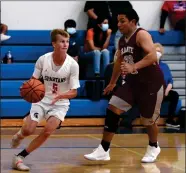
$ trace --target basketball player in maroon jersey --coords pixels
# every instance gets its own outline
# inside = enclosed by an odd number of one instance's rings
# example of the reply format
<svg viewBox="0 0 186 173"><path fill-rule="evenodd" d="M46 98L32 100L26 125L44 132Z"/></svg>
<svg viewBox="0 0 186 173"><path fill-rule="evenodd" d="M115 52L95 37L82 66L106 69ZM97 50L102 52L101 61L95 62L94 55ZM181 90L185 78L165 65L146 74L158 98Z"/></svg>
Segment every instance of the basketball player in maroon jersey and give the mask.
<svg viewBox="0 0 186 173"><path fill-rule="evenodd" d="M110 160L109 149L111 141L118 128L119 120L121 114L129 110L134 104L138 104L140 112L143 125L146 126L149 139L149 144L146 153L141 161L146 163L150 163L155 161L160 152L160 148L157 140L158 132L157 124L160 114L160 109L164 93L164 82L163 75L157 63L157 58L156 51L154 47L152 39L150 35L146 30L137 27L139 19L138 15L134 9L121 11L118 16L118 27L121 33L123 33L123 37L120 38L118 50L119 50L119 54L113 70L111 81L105 89L103 94L109 94L113 89L116 85L116 81L121 74L125 76L125 82L122 86L117 88L109 102L109 104L106 113L105 123L103 137L100 145L91 153L83 156L87 159L92 160Z"/></svg>

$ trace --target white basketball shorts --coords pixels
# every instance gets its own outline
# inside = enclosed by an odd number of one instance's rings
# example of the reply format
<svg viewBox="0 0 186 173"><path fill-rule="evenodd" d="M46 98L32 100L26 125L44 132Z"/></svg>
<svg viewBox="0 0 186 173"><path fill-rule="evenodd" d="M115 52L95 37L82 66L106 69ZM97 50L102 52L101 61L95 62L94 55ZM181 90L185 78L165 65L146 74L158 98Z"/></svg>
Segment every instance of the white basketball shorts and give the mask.
<svg viewBox="0 0 186 173"><path fill-rule="evenodd" d="M37 121L38 123L42 120L45 119L46 121L49 117L53 116L61 120L62 121L64 121L64 119L66 115L69 108L69 106L67 105L52 105L39 101L41 102L36 103L32 103L32 105L30 111L31 118L33 121Z"/></svg>

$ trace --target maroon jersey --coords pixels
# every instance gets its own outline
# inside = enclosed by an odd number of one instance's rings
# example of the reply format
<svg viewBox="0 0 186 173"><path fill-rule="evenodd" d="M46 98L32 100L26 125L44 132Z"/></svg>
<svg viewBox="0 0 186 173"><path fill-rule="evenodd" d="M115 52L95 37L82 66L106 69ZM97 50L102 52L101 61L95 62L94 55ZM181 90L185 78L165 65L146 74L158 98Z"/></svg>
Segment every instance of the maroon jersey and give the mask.
<svg viewBox="0 0 186 173"><path fill-rule="evenodd" d="M138 70L135 73L126 75L125 80L127 82L132 85L130 86L135 89L139 89L144 91L157 92L164 83L164 79L163 74L158 64L156 63L154 64L149 66ZM124 36L120 38L119 43L119 49L121 52L121 56L123 56L125 62L132 64L136 63L143 59L145 57L145 53L142 48L137 45L136 40L137 33L141 30L143 30L142 28L138 28L135 32L129 39L130 40L126 41Z"/></svg>

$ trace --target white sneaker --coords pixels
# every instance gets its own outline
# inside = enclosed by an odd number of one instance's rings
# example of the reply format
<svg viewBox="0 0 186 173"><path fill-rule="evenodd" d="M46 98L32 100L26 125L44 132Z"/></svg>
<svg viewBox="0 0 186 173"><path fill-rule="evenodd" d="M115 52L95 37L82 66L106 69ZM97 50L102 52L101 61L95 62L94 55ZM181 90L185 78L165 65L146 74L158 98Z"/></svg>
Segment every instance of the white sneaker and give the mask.
<svg viewBox="0 0 186 173"><path fill-rule="evenodd" d="M12 140L10 144L11 148L17 148L20 144L22 140L23 139L18 139L18 134L15 134L12 138Z"/></svg>
<svg viewBox="0 0 186 173"><path fill-rule="evenodd" d="M151 163L155 161L161 150L159 146L156 148L157 147L153 147L149 145L148 144L147 150L145 155L142 159L141 162L146 163Z"/></svg>
<svg viewBox="0 0 186 173"><path fill-rule="evenodd" d="M16 154L13 158L12 163L12 168L20 171L29 171L30 169L28 166L24 165L23 160L24 158L20 156L16 156Z"/></svg>
<svg viewBox="0 0 186 173"><path fill-rule="evenodd" d="M94 149L92 153L85 155L84 156L86 159L96 161L96 160L109 161L110 159L109 153L110 149L106 152L106 150L105 152L101 144L97 147L99 148Z"/></svg>
<svg viewBox="0 0 186 173"><path fill-rule="evenodd" d="M12 37L4 34L1 34L0 40L3 41L5 41L11 38Z"/></svg>

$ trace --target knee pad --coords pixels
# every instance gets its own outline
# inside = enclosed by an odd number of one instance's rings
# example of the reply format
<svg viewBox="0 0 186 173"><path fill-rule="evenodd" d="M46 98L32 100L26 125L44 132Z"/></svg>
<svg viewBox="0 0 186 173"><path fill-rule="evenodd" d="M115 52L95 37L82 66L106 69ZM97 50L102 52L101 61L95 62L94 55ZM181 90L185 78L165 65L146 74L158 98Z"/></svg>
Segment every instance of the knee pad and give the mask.
<svg viewBox="0 0 186 173"><path fill-rule="evenodd" d="M105 123L104 130L108 132L115 133L116 133L117 130L119 125L120 116L111 111L112 110L107 109L106 114Z"/></svg>

